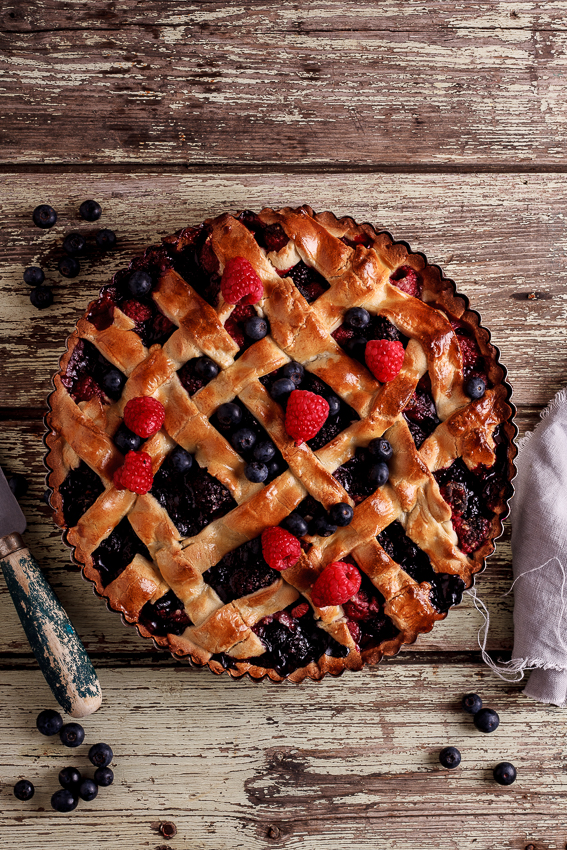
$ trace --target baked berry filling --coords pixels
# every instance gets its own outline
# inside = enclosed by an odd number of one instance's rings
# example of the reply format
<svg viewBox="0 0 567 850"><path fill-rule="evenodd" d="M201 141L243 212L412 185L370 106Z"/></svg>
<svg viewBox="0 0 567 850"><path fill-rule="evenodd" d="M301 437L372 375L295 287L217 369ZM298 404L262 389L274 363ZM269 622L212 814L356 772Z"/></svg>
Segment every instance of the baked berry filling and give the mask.
<svg viewBox="0 0 567 850"><path fill-rule="evenodd" d="M194 458L188 467L180 470L176 462L177 450L173 451L165 460L154 478L151 493L167 512L180 534L186 537L195 536L212 521L223 516L236 507L236 503L227 488L204 469L199 466Z"/></svg>
<svg viewBox="0 0 567 850"><path fill-rule="evenodd" d="M488 379L485 359L481 352L477 342L471 334L470 329L458 319L452 319L451 323L460 347L463 363L463 373L465 382L474 377L481 377L487 387L491 387L494 385Z"/></svg>
<svg viewBox="0 0 567 850"><path fill-rule="evenodd" d="M141 610L139 617L139 623L147 629L151 634L164 637L169 634L178 635L182 634L192 623L184 609L183 604L171 588L166 594L154 602L147 602Z"/></svg>
<svg viewBox="0 0 567 850"><path fill-rule="evenodd" d="M245 210L236 217L246 228L252 232L258 244L267 252L280 251L290 240L279 223L268 225L262 222L260 218L256 214L249 210Z"/></svg>
<svg viewBox="0 0 567 850"><path fill-rule="evenodd" d="M362 327L353 327L346 321L337 328L331 334L339 346L351 357L366 366L365 355L366 343L371 340L382 339L401 342L405 349L409 339L398 330L395 325L384 316L367 314L368 322Z"/></svg>
<svg viewBox="0 0 567 850"><path fill-rule="evenodd" d="M458 538L460 548L466 554L475 553L490 535L493 511L486 506L484 490L485 482L494 496L494 487L501 473L496 469L493 477L488 475L485 467L478 466L474 471L469 470L462 459L458 458L447 468L438 471L433 474L440 488L441 494L452 510L452 524Z"/></svg>
<svg viewBox="0 0 567 850"><path fill-rule="evenodd" d="M359 447L356 450L354 457L336 469L333 474L356 504L360 503L377 489L377 484L372 482L369 472L375 464L375 460L367 449Z"/></svg>
<svg viewBox="0 0 567 850"><path fill-rule="evenodd" d="M269 330L267 320L263 324L252 305L247 305L237 304L226 321L224 326L226 331L230 334L239 347L240 350L235 359L236 359L256 341L264 337Z"/></svg>
<svg viewBox="0 0 567 850"><path fill-rule="evenodd" d="M440 573L430 580L432 586L429 595L432 605L441 613L447 612L452 606L457 605L461 602L463 592L465 588L465 583L458 575Z"/></svg>
<svg viewBox="0 0 567 850"><path fill-rule="evenodd" d="M317 626L312 609L308 605L308 610L300 616L293 616L303 611L294 603L285 609L272 615L265 617L252 627L252 631L257 635L266 648L266 653L247 660L259 666L274 669L280 676L287 676L295 670L317 660L324 654L343 659L349 653L349 649L339 643L326 632Z"/></svg>
<svg viewBox="0 0 567 850"><path fill-rule="evenodd" d="M210 422L227 440L248 465L258 463L265 465L267 469L267 477L260 479L267 484L284 472L288 467L279 450L270 439L268 434L263 427L241 401L236 397L230 402L221 405L210 418Z"/></svg>
<svg viewBox="0 0 567 850"><path fill-rule="evenodd" d="M363 233L358 235L351 239L345 236L341 237L341 241L348 246L354 249L360 245L369 248L373 245L373 240L371 236L367 234Z"/></svg>
<svg viewBox="0 0 567 850"><path fill-rule="evenodd" d="M411 398L403 411L403 415L407 422L416 446L419 449L427 437L432 434L440 423L431 391L431 383L429 373L425 373L419 381Z"/></svg>
<svg viewBox="0 0 567 850"><path fill-rule="evenodd" d="M307 265L301 260L297 264L289 269L283 270L277 270L279 277L289 277L293 282L301 294L308 303L312 303L331 287L323 276L318 273L315 269Z"/></svg>
<svg viewBox="0 0 567 850"><path fill-rule="evenodd" d="M66 526L74 527L82 516L94 503L100 494L104 491L104 487L99 477L82 459L76 469L71 469L59 489L62 501L63 514Z"/></svg>
<svg viewBox="0 0 567 850"><path fill-rule="evenodd" d="M390 275L390 282L408 295L421 299L423 284L421 275L409 266L401 266Z"/></svg>
<svg viewBox="0 0 567 850"><path fill-rule="evenodd" d="M215 308L218 306L218 299L221 279L219 262L212 248L210 228L204 225L187 228L174 235L163 240L166 249L175 269L205 301Z"/></svg>
<svg viewBox="0 0 567 850"><path fill-rule="evenodd" d="M396 636L399 631L390 619L385 615L384 610L385 599L365 574L361 572L362 580L361 587L357 594L343 605L343 609L348 620L347 625L354 641L360 650L368 649L379 645L382 641L389 640ZM346 557L345 561L355 563L350 559Z"/></svg>
<svg viewBox="0 0 567 850"><path fill-rule="evenodd" d="M212 587L224 604L240 598L272 584L279 578L280 573L269 566L263 558L262 551L261 538L259 537L245 543L228 553L215 565L203 573L203 580Z"/></svg>
<svg viewBox="0 0 567 850"><path fill-rule="evenodd" d="M93 563L100 574L102 586L105 588L120 575L138 553L151 562L151 556L145 545L136 534L126 516L121 521L107 538L103 540L99 546L92 554Z"/></svg>
<svg viewBox="0 0 567 850"><path fill-rule="evenodd" d="M96 396L106 402L120 398L127 377L109 362L96 348L89 340L79 339L74 348L61 381L76 402L87 401Z"/></svg>
<svg viewBox="0 0 567 850"><path fill-rule="evenodd" d="M197 357L188 361L177 371L177 375L181 383L190 395L192 395L204 386L218 374L219 369L213 361L206 357Z"/></svg>
<svg viewBox="0 0 567 850"><path fill-rule="evenodd" d="M338 526L333 523L331 518L321 503L316 500L313 496L308 495L280 525L299 538L309 535L326 537L336 532Z"/></svg>

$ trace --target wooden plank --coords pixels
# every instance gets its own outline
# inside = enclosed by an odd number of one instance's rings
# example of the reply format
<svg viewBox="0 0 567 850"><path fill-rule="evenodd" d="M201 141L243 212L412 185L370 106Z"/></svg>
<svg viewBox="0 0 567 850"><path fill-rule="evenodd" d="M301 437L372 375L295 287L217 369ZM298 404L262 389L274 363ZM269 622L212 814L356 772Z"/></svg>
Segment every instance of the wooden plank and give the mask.
<svg viewBox="0 0 567 850"><path fill-rule="evenodd" d="M562 763L564 712L527 701L520 693L522 685L507 686L479 666L383 666L377 670L336 680L291 687L228 682L190 670L143 668L101 670L104 708L85 720L86 742L75 750L66 750L55 740L44 738L34 729L37 712L52 704L39 674L18 671L0 672L0 704L4 721L0 730L0 780L5 787L0 822L5 846L26 850L85 847L91 850L114 850L118 842L125 847L265 850L270 847L309 850L456 850L523 848L531 841L539 850L564 847L567 836L564 819L567 779ZM50 797L57 785L57 771L71 763L88 774L87 747L102 739L113 746L115 783L69 816L57 815L50 810ZM460 697L473 687L501 716L501 725L492 735L482 735L459 707ZM496 785L490 776L493 766L504 759L517 765L517 783L507 788ZM437 754L446 745L456 745L463 753L461 767L451 772L440 767ZM12 797L10 786L24 776L38 786L34 798L25 804ZM161 821L173 823L178 833L170 845L156 831Z"/></svg>
<svg viewBox="0 0 567 850"><path fill-rule="evenodd" d="M333 209L338 215L351 214L359 221L370 221L427 254L430 261L439 264L480 312L502 352L518 405L540 408L566 383L567 344L565 302L567 295L566 248L563 212L567 201L567 176L559 174L384 175L321 174L204 174L181 176L158 172L143 174L103 174L46 174L6 175L0 197L2 270L0 281L0 340L3 378L0 384L0 407L43 407L50 388L50 378L64 349L64 341L98 288L138 253L165 234L223 211L309 202L315 209ZM118 236L118 250L103 257L92 250L75 280L64 280L56 270L64 233L77 228L92 242L96 228L78 218L78 206L87 197L96 197L105 209L99 226L113 228ZM23 269L30 264L42 264L55 295L54 307L39 312L29 303L29 288L22 281ZM52 203L59 212L58 224L52 231L41 231L32 224L31 211L40 201ZM546 297L526 300L528 292L542 293Z"/></svg>
<svg viewBox="0 0 567 850"><path fill-rule="evenodd" d="M1 161L23 163L151 162L175 163L350 163L564 164L561 141L567 106L563 96L566 61L565 2L523 3L473 4L466 13L452 3L435 3L433 16L420 0L392 0L381 5L351 2L344 10L337 1L281 7L272 3L254 3L251 15L246 4L195 4L182 12L179 2L164 14L162 5L123 3L109 7L101 0L77 13L81 3L12 5L4 13L0 73L4 94L0 125Z"/></svg>

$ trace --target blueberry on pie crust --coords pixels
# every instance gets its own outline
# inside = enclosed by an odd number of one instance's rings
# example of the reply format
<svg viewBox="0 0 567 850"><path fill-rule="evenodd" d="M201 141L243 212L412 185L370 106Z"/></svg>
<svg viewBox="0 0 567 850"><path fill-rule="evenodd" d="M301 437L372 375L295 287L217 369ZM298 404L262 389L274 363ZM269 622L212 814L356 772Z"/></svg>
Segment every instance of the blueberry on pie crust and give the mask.
<svg viewBox="0 0 567 850"><path fill-rule="evenodd" d="M55 378L47 417L48 479L55 518L84 573L111 607L160 646L220 673L296 681L358 669L393 654L444 618L483 566L501 529L512 487L515 427L504 370L477 315L439 270L382 231L306 207L225 214L167 237L114 276L76 325Z"/></svg>

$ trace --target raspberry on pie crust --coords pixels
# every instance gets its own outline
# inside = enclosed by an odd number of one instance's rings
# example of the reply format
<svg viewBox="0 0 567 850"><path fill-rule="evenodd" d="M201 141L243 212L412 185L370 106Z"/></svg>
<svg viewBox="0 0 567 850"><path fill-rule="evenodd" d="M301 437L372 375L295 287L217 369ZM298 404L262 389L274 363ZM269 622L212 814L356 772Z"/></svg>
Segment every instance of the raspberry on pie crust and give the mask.
<svg viewBox="0 0 567 850"><path fill-rule="evenodd" d="M164 238L116 274L79 321L60 363L49 403L46 464L55 519L85 576L109 605L157 645L217 673L296 681L359 669L394 653L442 620L483 567L503 526L514 472L515 426L505 370L478 316L439 269L374 227L305 207L222 215ZM352 510L352 519L342 527L331 520L339 503ZM383 439L393 448L391 456L376 459L374 447ZM384 352L386 371L378 381L373 373ZM132 402L138 398L146 406L131 419ZM476 378L475 399L465 391ZM377 459L385 467L383 476L376 476ZM143 449L122 454L143 441Z"/></svg>

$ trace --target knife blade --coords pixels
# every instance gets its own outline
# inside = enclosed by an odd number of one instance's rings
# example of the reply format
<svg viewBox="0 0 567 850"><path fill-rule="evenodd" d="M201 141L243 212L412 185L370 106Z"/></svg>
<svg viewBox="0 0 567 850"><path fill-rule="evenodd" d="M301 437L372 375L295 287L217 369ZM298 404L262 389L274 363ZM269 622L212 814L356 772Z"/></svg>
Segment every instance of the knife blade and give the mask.
<svg viewBox="0 0 567 850"><path fill-rule="evenodd" d="M0 565L22 625L44 676L58 702L67 713L76 718L83 717L96 711L101 704L102 696L99 680L91 662L63 607L24 543L22 536L27 526L25 517L0 467Z"/></svg>

